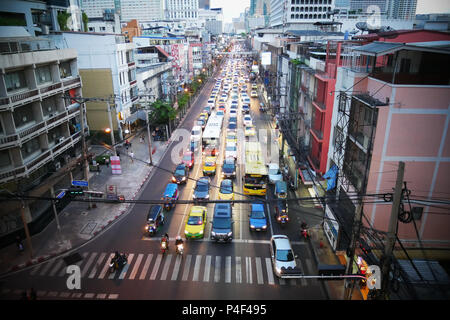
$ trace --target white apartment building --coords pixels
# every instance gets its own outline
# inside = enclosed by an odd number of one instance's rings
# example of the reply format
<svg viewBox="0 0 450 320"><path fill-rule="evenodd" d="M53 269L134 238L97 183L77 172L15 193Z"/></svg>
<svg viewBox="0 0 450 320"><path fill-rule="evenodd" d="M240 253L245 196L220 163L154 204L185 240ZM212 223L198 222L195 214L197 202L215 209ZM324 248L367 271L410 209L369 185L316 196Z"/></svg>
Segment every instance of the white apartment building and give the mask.
<svg viewBox="0 0 450 320"><path fill-rule="evenodd" d="M313 23L319 21L323 21L330 20L331 15L328 13L335 9L334 0L271 0L270 6L271 10L270 15L270 27L285 26L302 23Z"/></svg>
<svg viewBox="0 0 450 320"><path fill-rule="evenodd" d="M136 112L133 106L138 99L137 94L136 65L134 59L135 43L125 43L125 37L117 34L100 34L73 32L61 32L50 36L60 48L75 48L78 53L78 66L81 77L86 88L83 93L87 97L101 97L105 98L115 95L115 102L111 105L114 131L118 131L119 138L123 140L123 133L131 118L132 114ZM91 131L104 131L109 125L106 102L88 102L87 107L88 119Z"/></svg>
<svg viewBox="0 0 450 320"><path fill-rule="evenodd" d="M121 0L118 2L115 0L82 0L82 9L87 15L90 18L102 17L105 9L113 9L120 14L120 21L129 21L135 19L139 21L144 20L162 19L164 15L164 0ZM120 7L116 7L116 1L119 6Z"/></svg>
<svg viewBox="0 0 450 320"><path fill-rule="evenodd" d="M165 0L165 18L168 19L188 19L186 20L198 19L199 15L199 0Z"/></svg>

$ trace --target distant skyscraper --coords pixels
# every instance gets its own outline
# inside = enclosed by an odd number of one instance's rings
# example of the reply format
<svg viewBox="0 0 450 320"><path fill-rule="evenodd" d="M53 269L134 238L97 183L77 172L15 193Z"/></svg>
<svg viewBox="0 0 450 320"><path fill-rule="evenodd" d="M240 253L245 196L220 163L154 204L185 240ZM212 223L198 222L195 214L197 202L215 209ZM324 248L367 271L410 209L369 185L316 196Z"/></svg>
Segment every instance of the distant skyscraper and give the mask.
<svg viewBox="0 0 450 320"><path fill-rule="evenodd" d="M163 19L163 0L90 0L82 0L82 9L87 15L90 18L102 17L105 9L112 9L120 15L121 21L130 21L134 19L141 21L157 19Z"/></svg>
<svg viewBox="0 0 450 320"><path fill-rule="evenodd" d="M390 0L388 6L387 11L389 17L395 19L411 20L415 19L417 4L417 0Z"/></svg>
<svg viewBox="0 0 450 320"><path fill-rule="evenodd" d="M350 10L353 11L358 11L362 13L366 13L367 12L367 8L372 5L378 6L380 9L380 13L385 13L387 10L389 0L350 0Z"/></svg>
<svg viewBox="0 0 450 320"><path fill-rule="evenodd" d="M184 19L182 20L198 19L199 0L166 0L166 19Z"/></svg>
<svg viewBox="0 0 450 320"><path fill-rule="evenodd" d="M210 9L210 0L199 0L199 6L198 4L199 9L208 9L206 10Z"/></svg>

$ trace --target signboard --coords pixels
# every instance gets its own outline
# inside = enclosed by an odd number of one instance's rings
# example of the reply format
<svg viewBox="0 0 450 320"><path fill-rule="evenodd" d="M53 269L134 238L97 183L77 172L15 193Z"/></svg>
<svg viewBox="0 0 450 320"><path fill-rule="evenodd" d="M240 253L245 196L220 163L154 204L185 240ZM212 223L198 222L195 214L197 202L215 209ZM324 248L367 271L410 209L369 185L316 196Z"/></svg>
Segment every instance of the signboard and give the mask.
<svg viewBox="0 0 450 320"><path fill-rule="evenodd" d="M261 55L261 64L264 65L271 65L271 52L262 52Z"/></svg>
<svg viewBox="0 0 450 320"><path fill-rule="evenodd" d="M65 191L61 191L56 197L58 199L60 199L64 197L65 195Z"/></svg>
<svg viewBox="0 0 450 320"><path fill-rule="evenodd" d="M115 185L107 185L106 188L106 198L110 200L117 200L117 186Z"/></svg>
<svg viewBox="0 0 450 320"><path fill-rule="evenodd" d="M335 250L336 250L339 228L339 224L336 220L336 219L328 205L326 205L325 215L323 225L325 233L334 251Z"/></svg>
<svg viewBox="0 0 450 320"><path fill-rule="evenodd" d="M112 172L112 174L120 174L123 172L121 171L120 158L117 156L112 156L110 157L110 161Z"/></svg>
<svg viewBox="0 0 450 320"><path fill-rule="evenodd" d="M73 180L72 182L72 186L88 187L88 183L87 181L79 180Z"/></svg>

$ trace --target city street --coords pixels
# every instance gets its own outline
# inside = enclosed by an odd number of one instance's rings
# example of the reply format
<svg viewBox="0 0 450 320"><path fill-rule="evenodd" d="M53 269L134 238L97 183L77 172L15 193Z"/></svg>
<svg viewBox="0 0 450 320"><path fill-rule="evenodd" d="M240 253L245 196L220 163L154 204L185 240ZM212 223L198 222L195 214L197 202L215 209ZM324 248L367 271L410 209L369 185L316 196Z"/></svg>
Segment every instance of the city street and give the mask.
<svg viewBox="0 0 450 320"><path fill-rule="evenodd" d="M74 252L79 253L82 259L75 263L81 267L81 290L68 290L66 283L66 263L60 257L3 278L1 297L15 299L22 289L32 287L37 291L39 299L208 299L216 300L233 299L326 299L321 283L310 279L279 279L274 275L270 258L269 241L273 234L287 234L298 258L297 262L306 275L315 275L316 267L308 245L300 239L301 208L291 201L290 206L290 222L283 228L278 225L273 215L272 208L266 208L270 226L266 232L256 233L249 230L249 203L237 203L233 204L234 237L231 243L216 243L210 240L211 225L214 203L209 203L204 239L186 241L184 256L175 254L174 240L177 235L184 235L184 228L191 204L179 204L167 214L164 226L152 239L144 234L144 224L151 204L135 204L131 211L96 238ZM186 144L186 136L175 132L167 151L160 162L159 169L154 172L138 200L160 199L177 163L172 162L172 150L179 150L179 143ZM205 107L215 81L213 76L205 85L197 100L192 105L179 129L191 130L198 116ZM196 180L202 176L202 161L198 156L186 184L180 186L180 200L191 200ZM111 254L116 250L128 254L128 263L121 272L111 275L107 272ZM271 128L266 118L259 110L258 99L252 98L250 113L257 130ZM243 162L237 168L234 190L236 199L246 199L242 192ZM221 175L219 162L217 171L211 180L211 199L216 199ZM166 231L170 237L170 251L164 255L160 252L160 238ZM219 158L222 159L224 152L225 128L222 133ZM273 186L269 186L267 198L274 199ZM238 129L243 129L242 117L238 116ZM227 126L228 116L226 112L223 128ZM243 145L238 143L238 154L242 151ZM296 196L291 192L290 197Z"/></svg>

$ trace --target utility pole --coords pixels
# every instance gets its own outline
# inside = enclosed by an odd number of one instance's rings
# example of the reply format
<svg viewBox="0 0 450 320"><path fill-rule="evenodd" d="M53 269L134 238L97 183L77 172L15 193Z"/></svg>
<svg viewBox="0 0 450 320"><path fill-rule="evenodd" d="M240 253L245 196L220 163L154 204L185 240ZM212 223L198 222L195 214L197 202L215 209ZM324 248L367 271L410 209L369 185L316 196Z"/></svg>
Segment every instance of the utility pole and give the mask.
<svg viewBox="0 0 450 320"><path fill-rule="evenodd" d="M28 224L25 217L25 204L24 200L21 200L22 205L21 208L21 217L24 227L25 235L26 233L27 242L30 252L30 259L33 258L33 251L31 239L28 227Z"/></svg>
<svg viewBox="0 0 450 320"><path fill-rule="evenodd" d="M153 163L152 158L152 139L150 131L150 127L149 122L150 122L149 117L150 113L148 110L147 117L147 124L148 140L149 156L150 161L149 165L150 167Z"/></svg>
<svg viewBox="0 0 450 320"><path fill-rule="evenodd" d="M381 284L382 296L389 300L389 276L394 246L395 246L397 232L398 226L398 220L400 205L402 198L402 192L404 173L405 163L400 161L397 173L397 177L393 200L389 225L388 230L387 239L387 243L385 247L385 250L382 261L382 272Z"/></svg>

